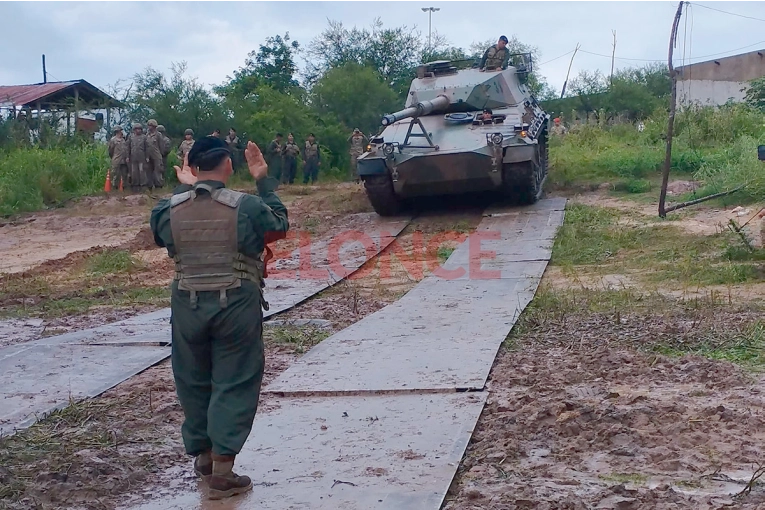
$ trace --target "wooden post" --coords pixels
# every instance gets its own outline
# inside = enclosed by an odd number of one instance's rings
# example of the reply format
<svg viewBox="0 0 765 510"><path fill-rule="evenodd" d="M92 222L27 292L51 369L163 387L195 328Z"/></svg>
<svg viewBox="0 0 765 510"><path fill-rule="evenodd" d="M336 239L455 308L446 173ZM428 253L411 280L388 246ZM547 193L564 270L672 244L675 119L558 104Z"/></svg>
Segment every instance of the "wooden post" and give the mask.
<svg viewBox="0 0 765 510"><path fill-rule="evenodd" d="M106 104L106 124L105 128L106 132L106 136L107 140L109 139L111 124L110 118L111 106L109 101L107 101Z"/></svg>
<svg viewBox="0 0 765 510"><path fill-rule="evenodd" d="M616 43L616 30L612 30L614 38L612 56L611 68L610 79L610 85L612 88L613 84L614 64L615 57Z"/></svg>
<svg viewBox="0 0 765 510"><path fill-rule="evenodd" d="M74 115L75 123L74 128L75 128L74 132L76 136L77 130L77 123L79 116L79 92L77 87L75 85L74 90Z"/></svg>
<svg viewBox="0 0 765 510"><path fill-rule="evenodd" d="M566 78L564 82L561 94L561 100L564 96L570 72L572 66L573 60L580 46L578 42L577 45L572 56L567 73Z"/></svg>
<svg viewBox="0 0 765 510"><path fill-rule="evenodd" d="M676 108L677 92L677 85L676 72L673 66L673 50L677 40L678 27L684 2L680 1L673 23L669 45L668 65L671 82L671 98L670 111L668 123L666 150L664 165L662 176L662 183L658 210L660 218L665 218L666 214L665 205L669 175L671 164L671 158L672 140Z"/></svg>

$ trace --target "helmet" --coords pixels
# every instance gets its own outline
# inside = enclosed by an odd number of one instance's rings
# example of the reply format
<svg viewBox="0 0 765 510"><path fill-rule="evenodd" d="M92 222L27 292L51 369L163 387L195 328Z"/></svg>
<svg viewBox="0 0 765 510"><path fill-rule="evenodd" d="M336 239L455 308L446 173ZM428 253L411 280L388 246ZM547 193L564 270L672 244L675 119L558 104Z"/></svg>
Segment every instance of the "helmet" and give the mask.
<svg viewBox="0 0 765 510"><path fill-rule="evenodd" d="M359 128L354 128L354 133L358 133L360 132Z"/></svg>
<svg viewBox="0 0 765 510"><path fill-rule="evenodd" d="M192 129L186 129L184 133L184 135L192 135L192 137L194 133Z"/></svg>
<svg viewBox="0 0 765 510"><path fill-rule="evenodd" d="M142 125L140 123L136 123L132 125L132 129L143 129Z"/></svg>
<svg viewBox="0 0 765 510"><path fill-rule="evenodd" d="M156 127L158 124L156 120L152 119L149 119L147 123L148 126L152 126Z"/></svg>
<svg viewBox="0 0 765 510"><path fill-rule="evenodd" d="M165 127L162 125L158 125L157 128L157 130L163 133L167 132L166 131Z"/></svg>
<svg viewBox="0 0 765 510"><path fill-rule="evenodd" d="M115 125L113 128L113 132L115 132L122 131L122 127L119 125Z"/></svg>

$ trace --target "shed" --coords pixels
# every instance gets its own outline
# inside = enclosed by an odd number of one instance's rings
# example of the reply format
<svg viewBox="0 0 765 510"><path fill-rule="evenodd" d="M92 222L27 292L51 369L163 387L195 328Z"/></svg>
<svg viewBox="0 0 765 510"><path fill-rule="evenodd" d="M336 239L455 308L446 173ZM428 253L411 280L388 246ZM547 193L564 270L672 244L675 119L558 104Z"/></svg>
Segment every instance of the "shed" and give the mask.
<svg viewBox="0 0 765 510"><path fill-rule="evenodd" d="M83 79L71 81L57 82L51 82L23 85L0 86L0 108L15 110L20 109L29 113L35 110L39 116L45 111L65 111L74 113L75 121L75 126L80 126L79 113L84 108L102 109L106 111L106 123L110 126L110 112L112 108L123 107L124 104ZM69 115L67 115L67 131L69 131Z"/></svg>

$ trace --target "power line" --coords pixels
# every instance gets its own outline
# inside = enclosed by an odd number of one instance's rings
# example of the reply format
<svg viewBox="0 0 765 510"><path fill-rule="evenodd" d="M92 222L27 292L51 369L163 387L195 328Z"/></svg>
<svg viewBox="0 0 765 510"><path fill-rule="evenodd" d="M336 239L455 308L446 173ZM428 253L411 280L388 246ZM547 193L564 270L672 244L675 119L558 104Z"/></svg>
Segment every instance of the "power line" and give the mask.
<svg viewBox="0 0 765 510"><path fill-rule="evenodd" d="M693 5L696 5L703 8L722 13L747 19L765 22L765 19L748 16L730 12L711 7L701 4L694 3ZM690 6L690 1L689 4Z"/></svg>
<svg viewBox="0 0 765 510"><path fill-rule="evenodd" d="M539 64L540 66L554 61L566 56L570 54L576 50L571 50L559 56L552 59Z"/></svg>
<svg viewBox="0 0 765 510"><path fill-rule="evenodd" d="M728 50L718 53L693 57L693 59L701 59L718 56L748 48L762 44L765 44L765 41L761 41L742 47ZM645 59L621 57L616 56L615 59L620 60L634 61L653 62L664 62L667 58L657 59ZM612 57L609 55L601 54L580 49L581 52L610 59Z"/></svg>

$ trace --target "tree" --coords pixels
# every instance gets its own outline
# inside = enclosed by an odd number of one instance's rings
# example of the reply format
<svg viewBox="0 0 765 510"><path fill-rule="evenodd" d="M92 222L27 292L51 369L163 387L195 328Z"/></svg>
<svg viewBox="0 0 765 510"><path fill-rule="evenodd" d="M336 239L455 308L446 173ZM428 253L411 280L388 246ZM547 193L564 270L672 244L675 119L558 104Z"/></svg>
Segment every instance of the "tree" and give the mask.
<svg viewBox="0 0 765 510"><path fill-rule="evenodd" d="M294 93L300 85L295 78L297 66L294 60L294 54L300 47L297 41L290 42L289 32L282 37L278 35L266 38L266 44L260 45L258 50L249 53L244 65L234 72L234 78L228 77L228 82L216 88L217 92L222 95L238 94L243 97L258 87L266 84L278 91L284 93Z"/></svg>
<svg viewBox="0 0 765 510"><path fill-rule="evenodd" d="M370 66L377 71L385 83L394 89L401 96L406 94L413 75L414 69L421 59L423 46L420 32L406 26L394 28L384 28L381 20L376 18L370 29L346 28L339 22L330 20L328 28L319 36L313 40L307 51L308 63L305 77L309 85L313 85L330 69L352 62L362 66Z"/></svg>
<svg viewBox="0 0 765 510"><path fill-rule="evenodd" d="M191 128L197 133L208 134L217 128L222 130L229 120L224 113L220 100L209 91L194 77L185 77L187 66L185 62L171 64L170 79L161 72L149 67L134 76L132 85L129 89L127 110L123 121L144 123L152 117L165 126L168 136L182 139L184 129Z"/></svg>
<svg viewBox="0 0 765 510"><path fill-rule="evenodd" d="M375 69L358 65L355 61L331 69L323 75L312 89L311 94L312 105L320 115L336 117L348 130L358 127L365 133L376 132L380 126L380 119L382 115L398 109L398 98L391 88L384 83Z"/></svg>
<svg viewBox="0 0 765 510"><path fill-rule="evenodd" d="M749 87L745 89L745 101L747 105L761 110L765 112L765 77L756 79L749 82Z"/></svg>

